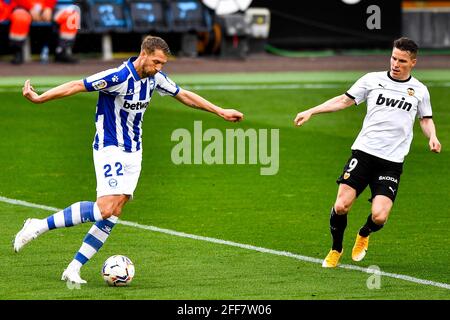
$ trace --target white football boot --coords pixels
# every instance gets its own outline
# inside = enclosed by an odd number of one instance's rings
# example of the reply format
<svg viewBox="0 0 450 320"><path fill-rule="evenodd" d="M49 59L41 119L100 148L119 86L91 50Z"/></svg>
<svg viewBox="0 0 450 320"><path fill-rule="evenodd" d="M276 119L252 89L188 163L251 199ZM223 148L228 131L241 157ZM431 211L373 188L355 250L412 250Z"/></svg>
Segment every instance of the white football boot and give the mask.
<svg viewBox="0 0 450 320"><path fill-rule="evenodd" d="M77 284L85 284L88 282L84 280L80 277L80 275L79 270L77 270L72 268L68 268L64 270L64 271L61 278L62 281L66 281Z"/></svg>
<svg viewBox="0 0 450 320"><path fill-rule="evenodd" d="M37 238L40 235L45 232L41 231L42 227L43 221L39 219L29 218L25 222L21 230L16 234L13 245L15 253L19 251L28 243L32 240Z"/></svg>

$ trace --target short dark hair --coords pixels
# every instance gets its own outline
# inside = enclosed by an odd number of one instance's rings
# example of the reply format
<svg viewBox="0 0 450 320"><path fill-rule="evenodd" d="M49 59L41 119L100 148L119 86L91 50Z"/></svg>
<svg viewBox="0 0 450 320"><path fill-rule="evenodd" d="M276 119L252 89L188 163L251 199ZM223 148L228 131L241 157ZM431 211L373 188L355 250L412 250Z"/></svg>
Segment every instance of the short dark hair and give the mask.
<svg viewBox="0 0 450 320"><path fill-rule="evenodd" d="M406 37L402 37L398 39L396 39L393 43L393 47L398 49L402 51L408 51L412 58L416 58L418 50L418 45L412 40Z"/></svg>
<svg viewBox="0 0 450 320"><path fill-rule="evenodd" d="M141 47L141 51L145 51L148 54L152 54L156 50L162 50L166 56L170 56L171 54L169 47L165 40L159 37L148 35L150 36L146 36L142 42Z"/></svg>

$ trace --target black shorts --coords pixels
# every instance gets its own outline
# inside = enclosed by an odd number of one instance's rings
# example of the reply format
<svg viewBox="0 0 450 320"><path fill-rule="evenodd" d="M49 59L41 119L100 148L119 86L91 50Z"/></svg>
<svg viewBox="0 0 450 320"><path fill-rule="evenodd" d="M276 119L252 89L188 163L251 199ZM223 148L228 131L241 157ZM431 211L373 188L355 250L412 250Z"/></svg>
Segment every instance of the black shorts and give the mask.
<svg viewBox="0 0 450 320"><path fill-rule="evenodd" d="M394 202L398 191L400 179L403 169L403 163L398 163L379 158L359 150L352 150L352 155L346 164L342 174L336 181L339 184L346 184L355 189L358 197L369 184L372 194L369 202L377 195L383 195L388 197Z"/></svg>

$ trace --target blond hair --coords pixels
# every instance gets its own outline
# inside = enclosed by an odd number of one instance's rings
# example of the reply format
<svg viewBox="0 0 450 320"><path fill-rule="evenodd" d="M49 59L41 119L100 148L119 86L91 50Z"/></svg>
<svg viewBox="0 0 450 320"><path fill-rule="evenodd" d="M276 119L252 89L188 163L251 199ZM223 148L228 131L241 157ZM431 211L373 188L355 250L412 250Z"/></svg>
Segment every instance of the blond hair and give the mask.
<svg viewBox="0 0 450 320"><path fill-rule="evenodd" d="M151 54L156 50L162 50L166 56L172 55L171 54L168 44L162 38L154 36L148 35L150 36L146 36L142 42L141 47L141 51L145 51L147 54Z"/></svg>

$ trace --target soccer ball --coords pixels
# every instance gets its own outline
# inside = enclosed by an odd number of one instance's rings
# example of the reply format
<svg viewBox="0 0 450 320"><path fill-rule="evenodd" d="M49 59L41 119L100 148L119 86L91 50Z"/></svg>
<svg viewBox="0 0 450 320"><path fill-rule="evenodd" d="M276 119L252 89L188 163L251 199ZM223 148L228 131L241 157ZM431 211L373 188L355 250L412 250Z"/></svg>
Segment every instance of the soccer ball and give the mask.
<svg viewBox="0 0 450 320"><path fill-rule="evenodd" d="M102 269L102 275L106 283L111 286L125 286L129 284L132 280L134 276L135 272L134 264L128 257L121 255L115 255L108 258L104 263Z"/></svg>

